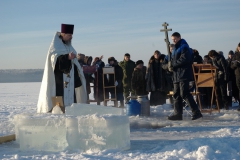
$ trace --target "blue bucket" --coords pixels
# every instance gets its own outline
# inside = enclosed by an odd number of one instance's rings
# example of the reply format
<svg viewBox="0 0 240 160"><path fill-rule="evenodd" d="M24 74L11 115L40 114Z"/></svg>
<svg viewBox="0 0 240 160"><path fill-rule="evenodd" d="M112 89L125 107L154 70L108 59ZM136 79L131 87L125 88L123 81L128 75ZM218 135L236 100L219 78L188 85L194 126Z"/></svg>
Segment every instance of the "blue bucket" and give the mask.
<svg viewBox="0 0 240 160"><path fill-rule="evenodd" d="M137 100L133 99L134 100L130 100L126 105L126 113L128 116L132 116L141 115L141 105Z"/></svg>

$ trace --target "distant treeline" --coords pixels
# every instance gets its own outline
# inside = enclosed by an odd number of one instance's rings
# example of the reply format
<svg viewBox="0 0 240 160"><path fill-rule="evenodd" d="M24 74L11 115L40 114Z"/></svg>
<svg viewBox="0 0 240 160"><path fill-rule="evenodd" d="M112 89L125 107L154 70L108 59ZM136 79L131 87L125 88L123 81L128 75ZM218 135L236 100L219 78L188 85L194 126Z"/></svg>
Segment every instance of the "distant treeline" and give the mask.
<svg viewBox="0 0 240 160"><path fill-rule="evenodd" d="M43 73L44 70L42 69L8 69L4 70L0 70L0 83L7 83L24 82L40 82L42 81Z"/></svg>

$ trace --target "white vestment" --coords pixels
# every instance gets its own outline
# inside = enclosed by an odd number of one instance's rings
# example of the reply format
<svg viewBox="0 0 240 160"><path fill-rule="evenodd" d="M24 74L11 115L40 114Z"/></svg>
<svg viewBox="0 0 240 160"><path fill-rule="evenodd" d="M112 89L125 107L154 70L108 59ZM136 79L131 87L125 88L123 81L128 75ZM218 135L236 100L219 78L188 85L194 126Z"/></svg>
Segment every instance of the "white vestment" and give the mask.
<svg viewBox="0 0 240 160"><path fill-rule="evenodd" d="M73 48L71 44L66 45L63 43L61 38L59 38L61 32L57 32L54 37L52 42L51 43L46 60L44 72L40 90L38 102L37 107L37 112L40 113L46 113L50 111L54 106L52 106L52 97L56 96L56 90L55 77L54 72L55 66L58 56L70 53L71 52L76 53L75 49ZM82 68L79 63L76 57L72 61L77 67L79 76L82 84L79 89L75 89L76 95L77 103L85 103L87 102L86 81L83 72ZM68 88L72 91L71 96L74 91L74 85L72 85L68 84ZM72 76L71 80L72 82L73 78ZM75 67L72 67L72 71L73 69ZM66 78L64 74L64 79ZM66 88L65 90L64 88L64 94L65 92ZM62 97L65 98L66 100L66 97Z"/></svg>

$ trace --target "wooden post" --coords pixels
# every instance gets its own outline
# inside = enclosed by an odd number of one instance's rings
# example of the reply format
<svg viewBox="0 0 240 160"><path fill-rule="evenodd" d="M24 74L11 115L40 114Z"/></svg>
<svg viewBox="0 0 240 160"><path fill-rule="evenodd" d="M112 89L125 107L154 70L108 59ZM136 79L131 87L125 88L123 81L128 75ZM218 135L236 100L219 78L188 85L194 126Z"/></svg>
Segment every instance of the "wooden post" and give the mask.
<svg viewBox="0 0 240 160"><path fill-rule="evenodd" d="M101 68L103 69L103 91L104 96L103 94L104 99L103 101L105 106L107 102L107 101L111 100L115 102L114 104L116 104L113 106L118 107L117 104L118 100L117 102L116 86L115 85L111 86L105 86L105 77L104 75L109 74L113 74L114 78L114 84L116 80L115 77L115 67L105 67ZM108 88L113 88L115 93L115 98L111 98L113 97L106 99L105 93L106 95L105 90L106 89Z"/></svg>
<svg viewBox="0 0 240 160"><path fill-rule="evenodd" d="M14 141L16 138L15 134L11 135L5 136L0 137L0 144L12 141Z"/></svg>

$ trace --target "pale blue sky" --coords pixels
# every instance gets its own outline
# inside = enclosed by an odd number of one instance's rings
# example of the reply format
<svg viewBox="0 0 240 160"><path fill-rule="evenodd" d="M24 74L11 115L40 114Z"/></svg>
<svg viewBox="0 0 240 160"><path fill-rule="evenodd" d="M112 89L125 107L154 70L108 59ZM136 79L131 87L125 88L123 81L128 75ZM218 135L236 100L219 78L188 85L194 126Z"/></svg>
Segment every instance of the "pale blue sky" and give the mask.
<svg viewBox="0 0 240 160"><path fill-rule="evenodd" d="M240 5L240 0L154 0L78 0L65 1L61 0L43 0L39 1L15 0L0 0L0 69L43 69L45 64L46 56L51 42L56 31L61 31L61 23L67 23L75 25L74 33L72 43L77 52L94 57L104 55L104 61L107 62L108 57L113 56L119 61L123 60L123 55L128 52L131 56L131 59L135 61L142 59L147 64L154 51L158 49L162 54L166 54L166 45L164 41L165 35L159 29L163 29L162 24L165 22L169 23L169 27L174 31L168 33L170 39L173 32L179 32L192 48L197 49L202 56L207 54L209 50L213 49L223 51L226 58L229 50L235 50L237 45L240 41L240 19L239 15Z"/></svg>

